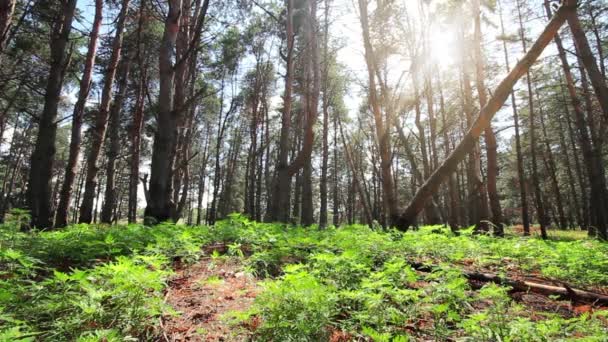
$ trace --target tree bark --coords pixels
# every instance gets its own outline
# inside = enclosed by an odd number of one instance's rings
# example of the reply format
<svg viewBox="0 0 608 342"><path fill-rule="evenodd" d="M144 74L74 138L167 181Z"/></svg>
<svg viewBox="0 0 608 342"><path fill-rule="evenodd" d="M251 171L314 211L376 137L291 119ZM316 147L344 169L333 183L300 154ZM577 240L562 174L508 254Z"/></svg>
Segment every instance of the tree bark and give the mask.
<svg viewBox="0 0 608 342"><path fill-rule="evenodd" d="M544 118L545 114L541 105L539 108L539 116L543 140L545 147L545 162L547 171L549 174L555 198L555 203L557 208L558 218L557 222L560 229L567 229L567 224L564 209L562 197L558 180L555 161L549 140ZM536 93L539 104L541 100L537 89Z"/></svg>
<svg viewBox="0 0 608 342"><path fill-rule="evenodd" d="M95 0L95 15L92 28L89 37L89 41L83 74L80 83L80 87L77 101L73 110L72 119L71 135L68 159L65 172L65 178L61 189L58 207L56 212L55 227L63 227L67 225L68 213L71 199L73 184L76 176L78 160L81 148L82 138L81 133L84 116L84 109L92 84L92 76L96 57L98 37L102 19L103 4L103 0Z"/></svg>
<svg viewBox="0 0 608 342"><path fill-rule="evenodd" d="M528 202L525 181L524 161L523 158L520 133L519 118L515 95L513 90L511 90L510 94L515 132L516 154L517 162L518 180L520 193L520 197L522 221L524 236L530 235L530 226ZM506 40L503 38L503 49L505 61L505 66L508 73L510 69L510 64ZM502 13L502 7L500 1L498 1L499 8L501 31L501 35L505 37L504 23Z"/></svg>
<svg viewBox="0 0 608 342"><path fill-rule="evenodd" d="M61 5L61 16L54 22L50 44L51 63L44 98L44 107L40 117L37 139L31 159L28 181L27 202L32 219L32 227L47 228L52 226L51 197L51 185L53 168L56 151L55 142L57 127L56 123L59 100L62 88L64 77L71 52L67 52L67 48L76 6L76 0L62 0Z"/></svg>
<svg viewBox="0 0 608 342"><path fill-rule="evenodd" d="M366 222L370 227L373 221L372 212L371 212L369 203L362 184L360 179L357 173L357 170L354 164L352 155L343 129L341 120L338 118L340 133L342 140L344 148L344 155L348 165L351 172L353 185L354 189L359 195L361 199L362 204ZM349 224L353 224L352 223L351 215L347 215L349 218ZM349 190L349 200L353 194ZM349 206L349 210L352 210L352 206ZM352 201L347 201L350 203Z"/></svg>
<svg viewBox="0 0 608 342"><path fill-rule="evenodd" d="M128 85L128 81L130 69L131 60L124 58L121 62L117 93L111 107L109 115L109 128L108 145L106 149L107 162L106 163L106 186L104 194L104 199L100 217L101 223L112 223L112 215L117 203L116 171L116 167L120 151L120 125L122 109Z"/></svg>
<svg viewBox="0 0 608 342"><path fill-rule="evenodd" d="M487 190L492 216L494 236L504 236L502 211L501 207L497 187L498 163L497 158L497 145L496 138L491 124L486 128L484 133L486 145L487 165ZM480 108L483 108L487 102L487 96L484 78L485 78L485 63L483 59L482 48L481 23L481 14L479 0L474 0L475 30L475 52L476 74L476 85L479 96Z"/></svg>
<svg viewBox="0 0 608 342"><path fill-rule="evenodd" d="M127 17L128 9L130 0L123 0L121 10L118 17L115 34L112 44L112 51L108 66L105 70L105 75L101 101L95 120L91 136L91 148L87 157L87 172L82 204L81 203L79 223L91 223L93 218L93 205L98 182L98 175L99 167L98 162L104 143L107 129L109 112L112 99L112 89L114 82L117 67L121 57L123 42L123 33Z"/></svg>
<svg viewBox="0 0 608 342"><path fill-rule="evenodd" d="M360 13L360 22L362 30L366 64L368 73L369 89L368 100L372 110L381 162L380 168L382 178L383 204L384 210L388 215L389 221L389 225L394 224L398 219L398 209L395 197L395 193L391 168L392 160L392 156L390 142L390 134L391 119L388 113L385 121L383 117L377 93L375 75L375 71L377 68L373 47L371 43L367 4L367 0L358 0L358 5Z"/></svg>
<svg viewBox="0 0 608 342"><path fill-rule="evenodd" d="M588 126L585 119L585 115L575 86L574 80L564 47L560 36L556 35L554 39L557 46L566 82L567 89L571 99L575 117L575 123L577 127L585 164L590 187L589 206L590 210L591 224L589 231L590 235L594 235L594 230L597 230L600 238L605 240L608 239L607 231L608 221L608 190L606 186L605 173L604 168L596 150L595 150L588 132Z"/></svg>
<svg viewBox="0 0 608 342"><path fill-rule="evenodd" d="M14 12L16 0L0 0L0 63L2 59L2 54L8 42L8 38Z"/></svg>
<svg viewBox="0 0 608 342"><path fill-rule="evenodd" d="M566 15L572 11L572 4L567 4L561 6L555 15L532 46L524 56L501 82L495 90L494 95L480 111L479 116L460 142L445 161L440 165L418 190L406 209L400 216L395 226L402 230L407 230L428 201L442 184L457 168L459 164L473 147L482 133L489 124L494 115L502 106L508 97L515 83L523 76L553 38L566 19Z"/></svg>
<svg viewBox="0 0 608 342"><path fill-rule="evenodd" d="M329 1L325 0L324 19L324 34L323 57L323 79L322 83L323 88L322 92L323 114L322 143L322 159L320 185L320 202L319 227L322 229L326 227L328 222L327 204L328 192L328 171L329 149L328 139L329 125L329 104L330 96L328 86L329 59L330 57L328 52L329 38Z"/></svg>
<svg viewBox="0 0 608 342"><path fill-rule="evenodd" d="M532 89L532 80L529 70L526 71L526 80L528 97L529 115L529 126L530 148L532 171L532 183L538 219L541 231L541 235L543 239L547 239L546 227L548 223L542 193L540 187L540 179L538 173L538 169L536 149L536 126L534 100L534 95ZM520 33L520 37L524 53L527 51L527 46L521 10L521 4L518 0L517 5Z"/></svg>
<svg viewBox="0 0 608 342"><path fill-rule="evenodd" d="M289 204L291 176L288 169L289 165L290 135L292 94L294 71L294 53L293 0L285 0L286 14L285 26L286 34L286 44L285 63L286 61L285 87L283 97L283 107L281 119L281 125L279 145L279 152L277 164L277 172L273 187L272 201L269 216L270 221L287 222L289 218Z"/></svg>
<svg viewBox="0 0 608 342"><path fill-rule="evenodd" d="M594 90L603 113L604 120L608 121L608 87L597 65L595 57L590 47L584 31L581 26L578 16L576 11L569 14L567 19L577 50L586 70Z"/></svg>
<svg viewBox="0 0 608 342"><path fill-rule="evenodd" d="M154 138L149 189L149 199L144 216L153 218L158 222L170 219L175 206L172 200L172 187L173 161L171 157L174 149L177 137L177 119L174 110L174 90L175 68L173 57L180 25L182 0L168 0L169 8L164 24L164 31L159 52L159 104L156 130Z"/></svg>

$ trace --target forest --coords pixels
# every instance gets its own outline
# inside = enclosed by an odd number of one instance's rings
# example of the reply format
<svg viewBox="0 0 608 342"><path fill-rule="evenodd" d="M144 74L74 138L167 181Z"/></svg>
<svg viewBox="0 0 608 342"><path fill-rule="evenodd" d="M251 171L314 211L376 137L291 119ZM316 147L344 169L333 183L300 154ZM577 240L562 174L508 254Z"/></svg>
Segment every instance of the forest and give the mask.
<svg viewBox="0 0 608 342"><path fill-rule="evenodd" d="M608 341L608 147L603 143L608 127L608 0L0 0L0 341L378 341Z"/></svg>

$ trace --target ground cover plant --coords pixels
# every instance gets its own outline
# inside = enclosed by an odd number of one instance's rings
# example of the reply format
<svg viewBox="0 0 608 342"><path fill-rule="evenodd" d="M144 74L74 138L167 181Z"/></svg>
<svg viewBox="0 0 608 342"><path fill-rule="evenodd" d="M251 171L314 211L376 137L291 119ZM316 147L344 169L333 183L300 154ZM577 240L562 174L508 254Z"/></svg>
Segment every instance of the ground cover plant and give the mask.
<svg viewBox="0 0 608 342"><path fill-rule="evenodd" d="M190 270L192 264L199 262L206 271L192 285L199 289L206 289L220 301L234 300L231 295L214 295L212 289L222 287L224 292L232 290L226 284L241 283L213 270L220 260L228 260L258 279L257 298L244 307L223 312L215 318L230 327L225 336L242 339L282 341L296 340L321 341L372 340L377 341L439 340L504 341L607 340L608 314L601 300L594 303L572 297L518 290L489 281L476 281L467 276L472 272L490 272L505 279L531 279L548 285L565 284L569 287L587 289L600 293L608 288L608 245L592 240L542 240L534 238L476 236L465 230L458 237L440 226L430 226L406 233L376 230L360 225L327 228L323 230L279 224L256 223L236 214L211 227L164 224L148 227L141 225L108 226L102 225L75 225L61 231L21 232L11 219L0 228L0 340L92 341L152 340L172 334L160 322L184 316L187 305L177 310L165 301L165 293L175 286L175 270ZM212 332L201 328L191 334L204 336Z"/></svg>

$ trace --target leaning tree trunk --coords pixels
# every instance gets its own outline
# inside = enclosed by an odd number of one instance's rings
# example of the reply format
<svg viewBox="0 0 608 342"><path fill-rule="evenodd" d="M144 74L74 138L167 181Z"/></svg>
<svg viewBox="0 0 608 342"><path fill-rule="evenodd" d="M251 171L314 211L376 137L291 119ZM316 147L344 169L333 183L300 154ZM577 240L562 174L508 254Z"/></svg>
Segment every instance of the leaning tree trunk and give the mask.
<svg viewBox="0 0 608 342"><path fill-rule="evenodd" d="M575 118L575 123L579 133L580 143L590 185L590 206L591 226L594 226L602 239L608 239L606 232L608 224L608 193L602 162L592 145L591 139L588 132L588 128L580 99L579 99L571 70L563 44L559 35L555 35L554 39L557 46L566 82L567 89L571 99L574 110ZM594 229L589 229L591 235Z"/></svg>
<svg viewBox="0 0 608 342"><path fill-rule="evenodd" d="M79 223L91 223L93 218L93 207L98 181L98 175L99 167L98 162L104 142L108 123L108 119L112 96L112 89L118 64L120 60L123 42L123 34L130 0L123 0L121 10L119 14L114 38L112 44L112 51L108 66L105 70L105 76L100 106L96 115L91 137L91 146L87 160L87 172L82 203L80 209Z"/></svg>
<svg viewBox="0 0 608 342"><path fill-rule="evenodd" d="M458 168L458 164L465 158L467 154L475 145L481 134L490 124L491 119L502 106L508 97L514 85L527 71L540 55L553 38L566 19L566 15L573 11L574 4L569 2L561 6L553 18L547 25L537 40L509 74L500 83L494 92L494 95L480 111L479 116L460 142L445 161L440 165L418 190L406 209L400 216L395 226L402 230L407 230L414 221L427 202L439 188L442 183Z"/></svg>
<svg viewBox="0 0 608 342"><path fill-rule="evenodd" d="M596 60L588 42L586 35L582 28L576 11L569 14L567 20L572 33L573 39L580 57L589 76L593 88L597 96L598 101L602 110L604 119L608 121L608 87L597 65Z"/></svg>
<svg viewBox="0 0 608 342"><path fill-rule="evenodd" d="M92 28L89 37L89 42L83 75L80 82L80 87L77 101L73 110L72 119L71 135L68 160L67 162L64 182L61 189L58 207L56 212L55 227L63 227L67 225L68 212L71 199L73 184L76 177L78 159L80 153L82 137L81 136L85 104L87 100L92 83L92 76L96 57L98 37L102 19L103 4L103 0L96 0L95 5L95 15Z"/></svg>
<svg viewBox="0 0 608 342"><path fill-rule="evenodd" d="M56 122L60 95L67 66L71 52L67 52L67 48L76 6L76 0L62 0L61 5L61 18L56 21L53 27L50 45L51 62L45 91L43 111L40 116L38 133L30 164L30 170L28 179L27 202L32 220L32 226L40 228L47 228L52 226L51 200L51 185L54 160L56 151L55 142L57 127Z"/></svg>

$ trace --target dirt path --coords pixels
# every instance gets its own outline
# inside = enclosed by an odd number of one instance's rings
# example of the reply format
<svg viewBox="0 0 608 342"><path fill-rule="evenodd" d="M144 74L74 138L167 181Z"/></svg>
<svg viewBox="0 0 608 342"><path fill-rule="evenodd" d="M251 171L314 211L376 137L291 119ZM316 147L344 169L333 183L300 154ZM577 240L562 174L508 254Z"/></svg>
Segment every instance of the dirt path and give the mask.
<svg viewBox="0 0 608 342"><path fill-rule="evenodd" d="M244 272L242 266L237 260L204 258L197 264L178 271L170 283L166 296L166 302L174 308L178 314L173 316L163 316L162 325L164 341L245 341L247 336L244 330L230 327L224 316L234 311L243 311L250 307L259 290L256 279Z"/></svg>

